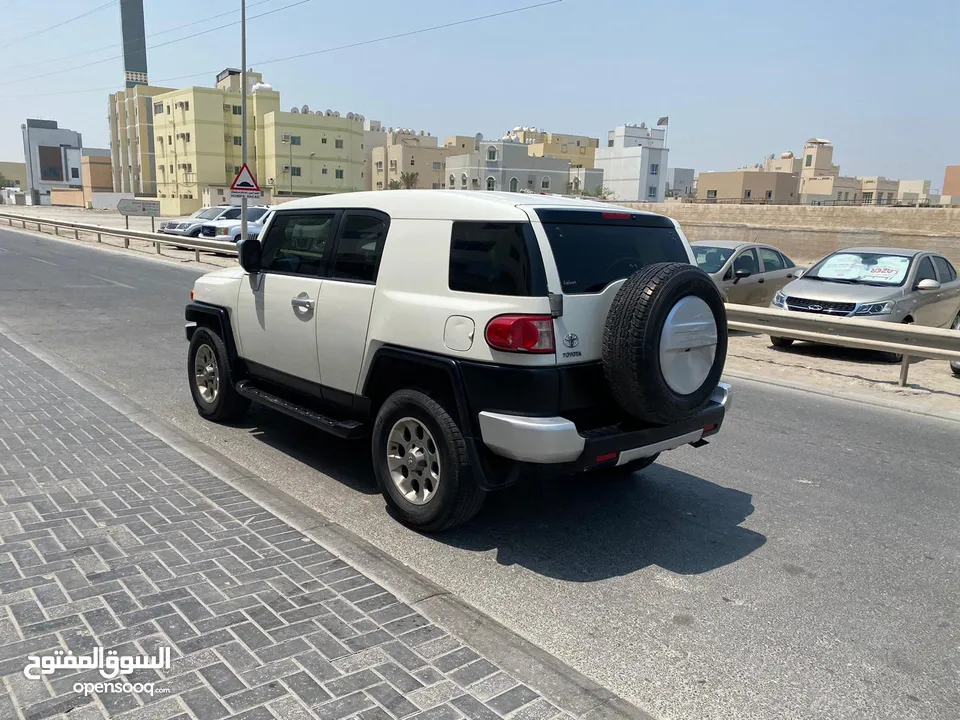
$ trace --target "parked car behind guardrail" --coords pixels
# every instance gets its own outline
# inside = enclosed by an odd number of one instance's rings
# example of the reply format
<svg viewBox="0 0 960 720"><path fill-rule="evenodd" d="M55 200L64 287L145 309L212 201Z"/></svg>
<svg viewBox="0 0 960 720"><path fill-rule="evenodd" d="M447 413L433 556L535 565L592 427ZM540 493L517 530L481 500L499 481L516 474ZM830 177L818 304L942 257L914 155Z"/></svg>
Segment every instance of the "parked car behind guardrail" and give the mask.
<svg viewBox="0 0 960 720"><path fill-rule="evenodd" d="M773 247L757 243L722 241L699 241L691 244L698 265L711 276L724 295L727 302L738 304L767 306L778 290L795 278L802 269L781 251Z"/></svg>

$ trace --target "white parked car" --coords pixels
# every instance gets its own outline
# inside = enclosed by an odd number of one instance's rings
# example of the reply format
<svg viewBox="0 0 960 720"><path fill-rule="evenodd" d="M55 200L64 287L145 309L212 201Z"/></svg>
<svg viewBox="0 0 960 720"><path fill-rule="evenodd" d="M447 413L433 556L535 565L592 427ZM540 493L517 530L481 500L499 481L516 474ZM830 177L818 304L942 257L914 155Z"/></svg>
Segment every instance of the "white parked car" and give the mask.
<svg viewBox="0 0 960 720"><path fill-rule="evenodd" d="M241 231L240 214L238 213L235 218L223 218L202 224L201 236L205 238L236 242L240 241ZM247 209L248 231L248 237L256 238L262 227L262 222L271 208L267 206L252 206Z"/></svg>
<svg viewBox="0 0 960 720"><path fill-rule="evenodd" d="M676 222L667 217L595 202L517 193L410 190L402 192L355 192L291 201L274 209L259 239L239 243L239 267L217 270L197 279L186 309L189 389L200 416L219 422L234 420L255 401L343 438L369 437L376 479L386 502L403 522L422 531L438 531L465 522L479 510L486 491L513 483L528 464L584 474L586 482L647 467L664 451L688 445L699 447L721 428L731 390L720 379L728 346L723 298L710 276L697 267L689 245Z"/></svg>
<svg viewBox="0 0 960 720"><path fill-rule="evenodd" d="M221 220L239 219L241 210L240 206L225 205L202 208L189 217L183 218L162 223L159 228L160 233L190 237L199 237L204 223Z"/></svg>

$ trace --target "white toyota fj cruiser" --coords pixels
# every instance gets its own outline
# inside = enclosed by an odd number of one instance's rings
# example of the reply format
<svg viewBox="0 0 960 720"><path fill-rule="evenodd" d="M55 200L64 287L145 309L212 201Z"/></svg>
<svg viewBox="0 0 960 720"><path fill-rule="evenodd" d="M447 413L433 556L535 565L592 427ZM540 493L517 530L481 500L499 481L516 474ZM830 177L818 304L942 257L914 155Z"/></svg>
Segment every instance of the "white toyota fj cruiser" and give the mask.
<svg viewBox="0 0 960 720"><path fill-rule="evenodd" d="M190 390L200 415L216 422L231 421L256 401L346 439L369 435L376 478L385 499L403 522L422 531L438 531L465 522L479 510L486 492L514 482L526 465L599 475L634 471L650 465L661 452L689 444L698 447L719 430L729 399L730 387L720 381L728 345L723 301L711 278L698 268L678 224L666 217L595 202L513 193L410 190L337 194L289 202L275 210L258 239L239 244L239 267L214 271L198 279L185 312Z"/></svg>

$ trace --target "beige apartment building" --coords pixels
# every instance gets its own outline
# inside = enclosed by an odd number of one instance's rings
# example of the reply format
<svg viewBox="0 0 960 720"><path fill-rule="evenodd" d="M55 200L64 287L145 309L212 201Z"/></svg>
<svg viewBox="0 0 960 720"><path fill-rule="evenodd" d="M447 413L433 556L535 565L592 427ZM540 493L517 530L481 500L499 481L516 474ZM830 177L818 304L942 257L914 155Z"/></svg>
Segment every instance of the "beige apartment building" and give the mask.
<svg viewBox="0 0 960 720"><path fill-rule="evenodd" d="M359 190L364 187L364 129L362 116L350 112L344 117L333 111L311 111L306 105L286 112L281 110L280 94L264 82L260 73L248 72L247 128L248 164L264 193L264 203L279 199ZM240 70L229 68L218 74L215 87L191 87L153 96L152 108L156 141L157 193L163 215L185 215L199 209L203 202L228 202L230 185L242 165L241 76Z"/></svg>
<svg viewBox="0 0 960 720"><path fill-rule="evenodd" d="M0 176L4 177L10 185L12 187L18 188L23 191L27 191L27 171L25 162L12 162L0 161Z"/></svg>
<svg viewBox="0 0 960 720"><path fill-rule="evenodd" d="M110 142L113 192L152 196L156 195L156 180L155 139L153 123L153 96L171 92L172 88L138 85L109 95L108 108L108 119L110 130Z"/></svg>
<svg viewBox="0 0 960 720"><path fill-rule="evenodd" d="M398 189L402 187L434 189L445 188L445 161L448 156L462 152L453 145L440 146L438 138L422 131L402 128L388 131L385 145L372 149L372 190ZM475 140L472 136L469 140L471 146L475 144ZM459 138L447 138L455 142Z"/></svg>
<svg viewBox="0 0 960 720"><path fill-rule="evenodd" d="M799 177L802 166L802 158L795 157L793 151L782 152L779 156L772 154L764 161L764 170L768 172L785 172L798 175Z"/></svg>
<svg viewBox="0 0 960 720"><path fill-rule="evenodd" d="M745 168L728 172L701 172L697 182L697 200L701 202L760 204L796 204L800 202L797 192L799 176L789 172L770 172L760 168Z"/></svg>
<svg viewBox="0 0 960 720"><path fill-rule="evenodd" d="M518 126L506 132L501 140L524 143L528 146L528 152L531 157L548 157L568 160L573 168L584 168L591 169L595 167L595 156L596 150L599 146L599 138L592 138L588 136L548 132L531 127Z"/></svg>

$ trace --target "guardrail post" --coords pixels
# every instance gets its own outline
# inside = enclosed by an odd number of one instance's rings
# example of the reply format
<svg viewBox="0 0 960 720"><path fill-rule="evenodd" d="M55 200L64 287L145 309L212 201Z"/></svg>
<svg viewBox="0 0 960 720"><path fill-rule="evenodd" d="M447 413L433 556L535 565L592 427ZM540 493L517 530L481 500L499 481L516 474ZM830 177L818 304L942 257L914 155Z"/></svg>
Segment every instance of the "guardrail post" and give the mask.
<svg viewBox="0 0 960 720"><path fill-rule="evenodd" d="M59 226L55 225L53 227L55 234L55 235L59 236Z"/></svg>
<svg viewBox="0 0 960 720"><path fill-rule="evenodd" d="M76 230L74 231L75 239L78 240L79 240L79 230L74 229Z"/></svg>
<svg viewBox="0 0 960 720"><path fill-rule="evenodd" d="M199 249L195 249L195 262L199 263L200 261L200 253Z"/></svg>
<svg viewBox="0 0 960 720"><path fill-rule="evenodd" d="M161 243L158 241L155 242L156 254L160 255L161 253Z"/></svg>
<svg viewBox="0 0 960 720"><path fill-rule="evenodd" d="M125 248L129 248L129 238L125 237L124 240L124 246Z"/></svg>
<svg viewBox="0 0 960 720"><path fill-rule="evenodd" d="M911 357L907 355L903 355L901 365L899 380L899 386L904 388L907 384L908 374Z"/></svg>
<svg viewBox="0 0 960 720"><path fill-rule="evenodd" d="M98 232L97 235L97 243L101 243L102 241L102 237L101 233Z"/></svg>

